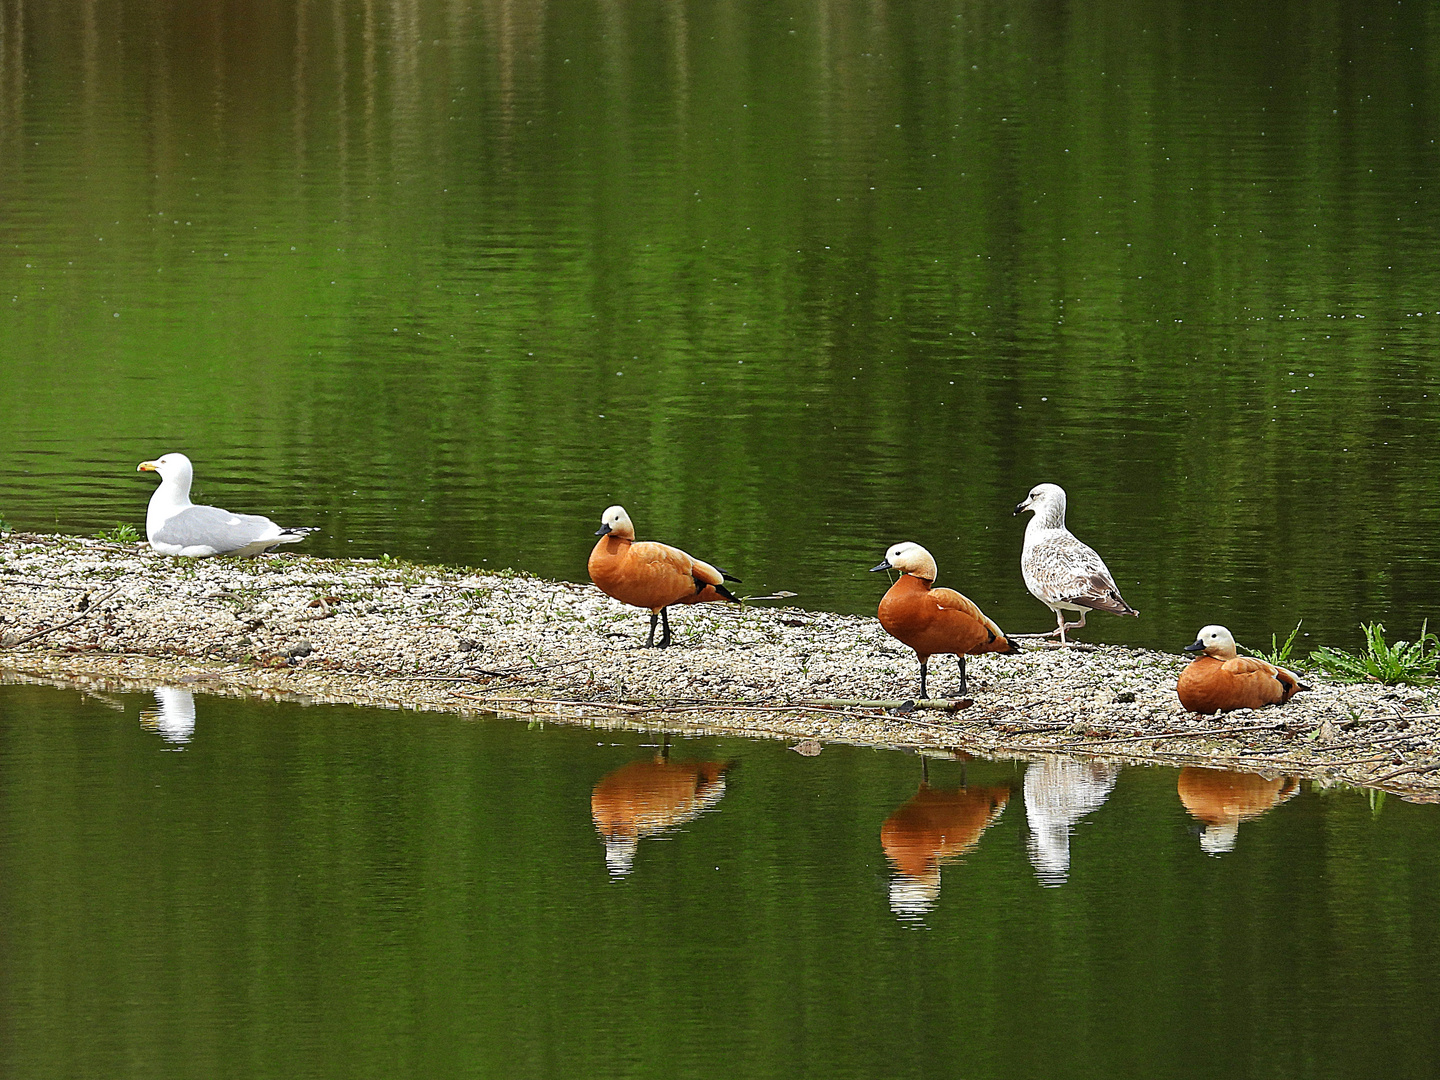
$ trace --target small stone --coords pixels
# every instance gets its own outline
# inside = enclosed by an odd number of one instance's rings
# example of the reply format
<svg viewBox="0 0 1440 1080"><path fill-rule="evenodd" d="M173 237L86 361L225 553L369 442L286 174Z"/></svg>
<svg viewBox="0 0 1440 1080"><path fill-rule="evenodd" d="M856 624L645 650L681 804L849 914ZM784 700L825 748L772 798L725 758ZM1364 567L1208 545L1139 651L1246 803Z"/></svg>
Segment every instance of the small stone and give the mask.
<svg viewBox="0 0 1440 1080"><path fill-rule="evenodd" d="M1134 691L1127 691L1117 693L1115 699L1117 703L1132 703L1136 701L1136 695Z"/></svg>
<svg viewBox="0 0 1440 1080"><path fill-rule="evenodd" d="M292 658L306 657L312 654L314 650L312 645L308 640L303 639L291 645L286 651L286 655Z"/></svg>

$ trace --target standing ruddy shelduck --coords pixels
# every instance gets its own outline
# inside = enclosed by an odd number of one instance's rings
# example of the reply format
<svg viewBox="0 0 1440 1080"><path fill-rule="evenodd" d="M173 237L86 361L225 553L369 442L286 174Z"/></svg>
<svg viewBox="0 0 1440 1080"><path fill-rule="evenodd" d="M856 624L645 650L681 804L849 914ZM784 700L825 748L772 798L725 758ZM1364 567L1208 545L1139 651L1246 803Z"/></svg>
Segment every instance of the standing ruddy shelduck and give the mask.
<svg viewBox="0 0 1440 1080"><path fill-rule="evenodd" d="M1204 653L1185 668L1177 681L1177 693L1184 708L1197 713L1211 713L1285 703L1297 693L1310 688L1300 682L1295 673L1257 658L1238 656L1235 641L1229 630L1219 625L1208 625L1200 630L1197 641L1185 647L1185 651Z"/></svg>
<svg viewBox="0 0 1440 1080"><path fill-rule="evenodd" d="M1066 494L1057 484L1042 483L1031 490L1026 499L1015 507L1014 516L1030 509L1035 515L1026 527L1021 563L1023 576L1030 593L1053 610L1057 618L1057 629L1046 634L1025 636L1059 637L1061 645L1067 645L1066 630L1084 627L1088 610L1098 610L1138 616L1139 612L1124 601L1110 572L1098 553L1075 537L1065 526ZM1079 612L1079 622L1066 623L1065 611Z"/></svg>
<svg viewBox="0 0 1440 1080"><path fill-rule="evenodd" d="M915 543L901 542L889 548L883 561L870 572L892 569L902 570L902 574L881 600L878 613L880 623L887 632L916 651L920 667L920 698L927 698L927 668L929 656L936 654L954 654L958 658L961 676L960 695L967 693L966 655L986 652L1013 653L1020 650L971 600L954 590L933 587L938 571L936 562L927 550Z"/></svg>
<svg viewBox="0 0 1440 1080"><path fill-rule="evenodd" d="M622 506L608 507L602 517L602 524L596 535L600 537L587 561L590 578L604 593L624 603L651 610L650 632L645 647L653 647L657 621L663 622L663 635L658 647L667 647L672 642L666 607L676 603L694 603L724 600L740 602L725 586L724 581L740 581L729 574L674 547L656 542L636 542L633 524Z"/></svg>

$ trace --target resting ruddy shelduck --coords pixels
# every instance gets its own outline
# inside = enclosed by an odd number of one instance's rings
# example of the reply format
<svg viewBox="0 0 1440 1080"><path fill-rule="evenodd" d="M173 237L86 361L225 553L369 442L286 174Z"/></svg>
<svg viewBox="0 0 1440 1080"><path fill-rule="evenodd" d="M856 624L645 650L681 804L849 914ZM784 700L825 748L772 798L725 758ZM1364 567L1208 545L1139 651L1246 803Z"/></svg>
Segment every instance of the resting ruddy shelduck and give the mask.
<svg viewBox="0 0 1440 1080"><path fill-rule="evenodd" d="M604 511L601 528L595 534L600 537L589 557L588 569L591 579L604 593L626 604L649 609L651 613L650 630L646 646L653 648L657 621L663 622L663 635L657 647L665 648L672 642L666 607L676 603L695 603L724 600L739 603L723 582L740 580L677 548L657 542L636 542L634 527L623 506L614 505Z"/></svg>
<svg viewBox="0 0 1440 1080"><path fill-rule="evenodd" d="M1201 629L1195 642L1185 647L1185 651L1204 653L1185 668L1177 681L1177 692L1183 706L1192 712L1211 713L1285 703L1297 693L1310 688L1300 682L1295 673L1257 658L1238 656L1235 641L1229 630L1219 625L1209 625Z"/></svg>
<svg viewBox="0 0 1440 1080"><path fill-rule="evenodd" d="M986 652L1013 653L1020 650L971 600L954 590L933 587L938 571L936 561L926 549L915 543L903 542L889 547L884 560L870 571L896 569L903 572L881 600L878 611L879 622L888 633L916 651L920 668L920 698L927 698L927 668L929 656L936 654L954 654L958 658L961 676L960 695L967 693L966 655Z"/></svg>
<svg viewBox="0 0 1440 1080"><path fill-rule="evenodd" d="M1030 509L1034 514L1026 529L1021 561L1022 573L1028 590L1056 614L1057 629L1046 634L1025 636L1059 637L1059 644L1067 646L1066 631L1084 627L1087 611L1094 610L1138 616L1138 612L1124 601L1110 572L1097 552L1076 538L1065 526L1066 493L1058 484L1042 483L1031 490L1026 499L1015 507L1014 516ZM1065 611L1079 612L1079 622L1066 622Z"/></svg>

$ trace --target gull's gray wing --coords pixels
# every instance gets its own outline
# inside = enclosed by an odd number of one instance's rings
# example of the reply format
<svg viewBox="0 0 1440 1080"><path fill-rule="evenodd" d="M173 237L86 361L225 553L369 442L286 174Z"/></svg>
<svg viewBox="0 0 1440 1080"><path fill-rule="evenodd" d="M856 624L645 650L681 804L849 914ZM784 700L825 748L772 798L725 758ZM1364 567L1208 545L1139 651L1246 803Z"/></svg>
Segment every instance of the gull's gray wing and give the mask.
<svg viewBox="0 0 1440 1080"><path fill-rule="evenodd" d="M282 530L271 520L260 515L236 514L213 506L193 505L168 519L161 527L153 539L157 542L176 545L181 548L208 547L221 554L239 550L268 537L278 537Z"/></svg>
<svg viewBox="0 0 1440 1080"><path fill-rule="evenodd" d="M1098 553L1067 532L1037 544L1027 558L1024 571L1038 589L1035 594L1048 603L1058 602L1125 615L1133 610L1120 595L1112 576Z"/></svg>

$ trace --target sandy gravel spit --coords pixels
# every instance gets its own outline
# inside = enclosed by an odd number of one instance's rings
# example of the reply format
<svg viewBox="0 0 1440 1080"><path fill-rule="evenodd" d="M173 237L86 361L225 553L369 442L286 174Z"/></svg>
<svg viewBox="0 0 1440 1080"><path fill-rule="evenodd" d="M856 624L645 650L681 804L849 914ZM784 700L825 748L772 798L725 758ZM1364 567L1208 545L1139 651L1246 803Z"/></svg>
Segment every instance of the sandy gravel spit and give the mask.
<svg viewBox="0 0 1440 1080"><path fill-rule="evenodd" d="M935 708L908 708L919 686L915 655L883 632L876 619L769 605L697 605L670 609L676 642L666 650L643 648L649 613L622 606L587 583L546 581L516 571L485 572L388 560L329 560L289 554L247 560L171 558L147 548L71 537L14 533L0 538L0 677L103 691L185 686L202 693L265 695L314 702L540 717L549 721L792 739L811 752L828 742L1013 756L1061 753L1123 761L1196 765L1389 789L1414 800L1440 802L1440 699L1432 689L1335 684L1305 672L1314 689L1283 706L1206 718L1185 712L1173 689L1188 656L1101 645L1066 650L1034 644L1017 655L970 658L970 698ZM931 692L959 684L954 659L937 657L931 663Z"/></svg>

